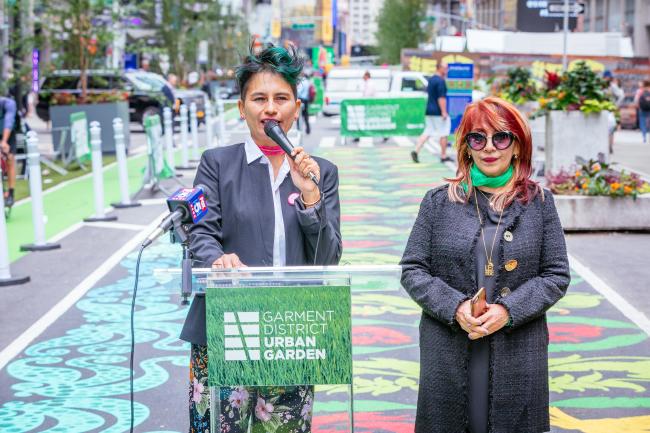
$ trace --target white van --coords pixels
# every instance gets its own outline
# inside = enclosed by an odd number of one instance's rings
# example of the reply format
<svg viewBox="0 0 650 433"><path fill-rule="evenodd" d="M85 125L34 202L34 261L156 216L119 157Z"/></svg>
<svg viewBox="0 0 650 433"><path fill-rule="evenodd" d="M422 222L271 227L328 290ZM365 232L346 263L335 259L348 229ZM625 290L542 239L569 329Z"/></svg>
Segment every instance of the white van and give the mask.
<svg viewBox="0 0 650 433"><path fill-rule="evenodd" d="M384 68L349 68L341 67L332 69L327 76L325 90L323 109L323 114L327 116L340 114L340 105L342 100L363 97L363 76L367 70L370 74L370 81L375 90L375 97L427 97L427 80L423 73L411 71L394 71Z"/></svg>

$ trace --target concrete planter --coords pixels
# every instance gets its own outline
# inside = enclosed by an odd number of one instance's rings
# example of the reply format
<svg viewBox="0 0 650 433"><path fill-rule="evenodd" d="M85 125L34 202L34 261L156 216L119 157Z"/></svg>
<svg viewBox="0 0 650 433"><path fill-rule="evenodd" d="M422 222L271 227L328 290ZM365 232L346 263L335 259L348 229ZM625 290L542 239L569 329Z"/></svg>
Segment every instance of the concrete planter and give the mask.
<svg viewBox="0 0 650 433"><path fill-rule="evenodd" d="M546 117L546 133L545 162L546 172L558 172L561 168L568 169L574 165L576 156L586 159L596 159L600 152L605 156L605 162L609 162L608 143L608 127L607 112L586 115L579 111L550 111Z"/></svg>
<svg viewBox="0 0 650 433"><path fill-rule="evenodd" d="M558 195L554 196L557 210L564 230L577 231L600 230L650 230L650 194L639 195L636 200L629 197L619 197L615 198L595 196L566 196Z"/></svg>
<svg viewBox="0 0 650 433"><path fill-rule="evenodd" d="M122 119L124 129L125 143L128 151L130 141L129 132L129 109L128 102L124 101L119 102L90 104L66 105L51 105L49 109L53 132L53 146L55 151L59 151L61 144L61 136L63 128L68 128L63 145L66 151L71 144L69 131L70 123L70 114L85 111L89 126L91 121L99 121L101 129L102 149L102 153L115 153L115 147L112 123L114 118L118 117Z"/></svg>

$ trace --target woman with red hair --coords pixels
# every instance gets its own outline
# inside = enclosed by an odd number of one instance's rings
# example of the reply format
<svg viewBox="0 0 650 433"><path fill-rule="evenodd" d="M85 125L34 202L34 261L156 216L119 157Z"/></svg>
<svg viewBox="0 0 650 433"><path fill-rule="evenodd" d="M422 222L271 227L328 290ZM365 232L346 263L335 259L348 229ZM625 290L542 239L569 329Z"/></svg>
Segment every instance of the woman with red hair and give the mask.
<svg viewBox="0 0 650 433"><path fill-rule="evenodd" d="M423 310L420 326L420 384L415 433L536 433L549 431L548 334L545 312L565 294L570 281L570 275L564 237L552 196L531 179L532 139L527 121L512 104L494 96L468 105L456 134L458 168L456 177L448 179L448 184L429 191L424 197L401 263L403 267L402 284Z"/></svg>

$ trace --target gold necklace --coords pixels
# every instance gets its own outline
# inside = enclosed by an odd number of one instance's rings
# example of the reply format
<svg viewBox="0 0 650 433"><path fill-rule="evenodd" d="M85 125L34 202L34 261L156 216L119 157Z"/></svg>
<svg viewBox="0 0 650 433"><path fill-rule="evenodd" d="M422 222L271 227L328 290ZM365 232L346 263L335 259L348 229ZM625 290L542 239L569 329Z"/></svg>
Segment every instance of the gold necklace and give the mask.
<svg viewBox="0 0 650 433"><path fill-rule="evenodd" d="M500 213L499 219L490 250L490 254L488 255L484 232L483 223L481 216L478 205L478 201L476 192L476 188L474 188L475 202L477 213L481 227L481 234L485 252L487 263L484 269L484 276L494 276L494 266L492 261L493 251L495 243L498 233L503 213L503 208ZM481 192L486 198L486 196Z"/></svg>

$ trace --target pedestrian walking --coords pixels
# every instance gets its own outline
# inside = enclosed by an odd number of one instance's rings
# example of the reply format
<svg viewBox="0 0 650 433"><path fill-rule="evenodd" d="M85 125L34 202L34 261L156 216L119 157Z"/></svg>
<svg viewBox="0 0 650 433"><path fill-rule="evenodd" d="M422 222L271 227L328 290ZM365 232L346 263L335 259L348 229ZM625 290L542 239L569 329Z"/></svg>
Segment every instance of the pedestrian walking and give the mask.
<svg viewBox="0 0 650 433"><path fill-rule="evenodd" d="M275 119L286 133L298 118L301 106L296 87L302 68L302 59L294 50L271 46L255 54L252 46L249 54L237 69L236 76L240 91L239 110L241 118L246 121L250 134L243 143L209 150L203 153L194 183L206 185L211 193L207 196L208 215L190 229L191 249L197 266L222 269L250 266L337 265L342 253L337 167L325 159L311 156L301 147L296 147L292 154L296 159L288 158L282 149L264 133L264 123ZM219 390L221 413L225 414L215 432L243 433L247 431L310 432L313 385L268 388L224 387ZM208 356L206 344L205 296L197 294L192 303L180 337L191 344L189 403L190 433L210 431L210 393L207 386ZM311 171L319 180L318 188L308 176Z"/></svg>
<svg viewBox="0 0 650 433"><path fill-rule="evenodd" d="M316 92L315 87L311 82L309 75L305 73L303 78L298 84L297 90L298 94L298 98L301 103L301 115L303 119L305 126L305 130L306 134L310 134L311 129L309 122L309 104L314 101ZM298 127L300 130L300 116L297 121L298 121Z"/></svg>
<svg viewBox="0 0 650 433"><path fill-rule="evenodd" d="M371 80L371 76L370 71L366 70L363 76L362 92L362 96L365 97L372 97L376 96L376 89L374 85Z"/></svg>
<svg viewBox="0 0 650 433"><path fill-rule="evenodd" d="M642 133L643 143L647 143L648 123L648 119L650 119L650 80L643 80L643 87L639 88L635 96L634 102L638 110L639 127L640 127Z"/></svg>
<svg viewBox="0 0 650 433"><path fill-rule="evenodd" d="M494 96L469 104L456 133L458 167L457 176L425 195L401 261L403 286L423 310L420 325L420 375L415 433L536 433L549 431L548 332L545 312L565 294L571 280L564 236L552 195L531 179L532 138L526 118L511 104Z"/></svg>
<svg viewBox="0 0 650 433"><path fill-rule="evenodd" d="M603 74L604 79L608 85L606 91L611 101L613 102L617 109L620 108L625 98L624 90L620 86L618 81L614 76L610 70L605 70ZM609 149L609 153L613 154L614 134L618 127L618 122L614 113L609 110L607 115L608 119Z"/></svg>
<svg viewBox="0 0 650 433"><path fill-rule="evenodd" d="M2 130L0 140L0 150L2 157L6 161L7 179L7 191L4 191L4 202L6 207L12 207L14 203L14 195L16 180L16 157L17 145L16 136L20 129L20 120L16 103L12 98L6 97L0 97L0 120L2 123Z"/></svg>
<svg viewBox="0 0 650 433"><path fill-rule="evenodd" d="M447 157L447 153L448 136L451 131L451 121L448 115L446 100L447 90L445 80L448 66L440 61L437 66L436 72L428 81L427 92L428 96L426 110L425 125L425 129L422 135L420 135L417 141L415 150L411 152L411 156L415 164L419 162L419 153L426 141L431 137L439 137L440 151L440 162L451 161L451 158Z"/></svg>

